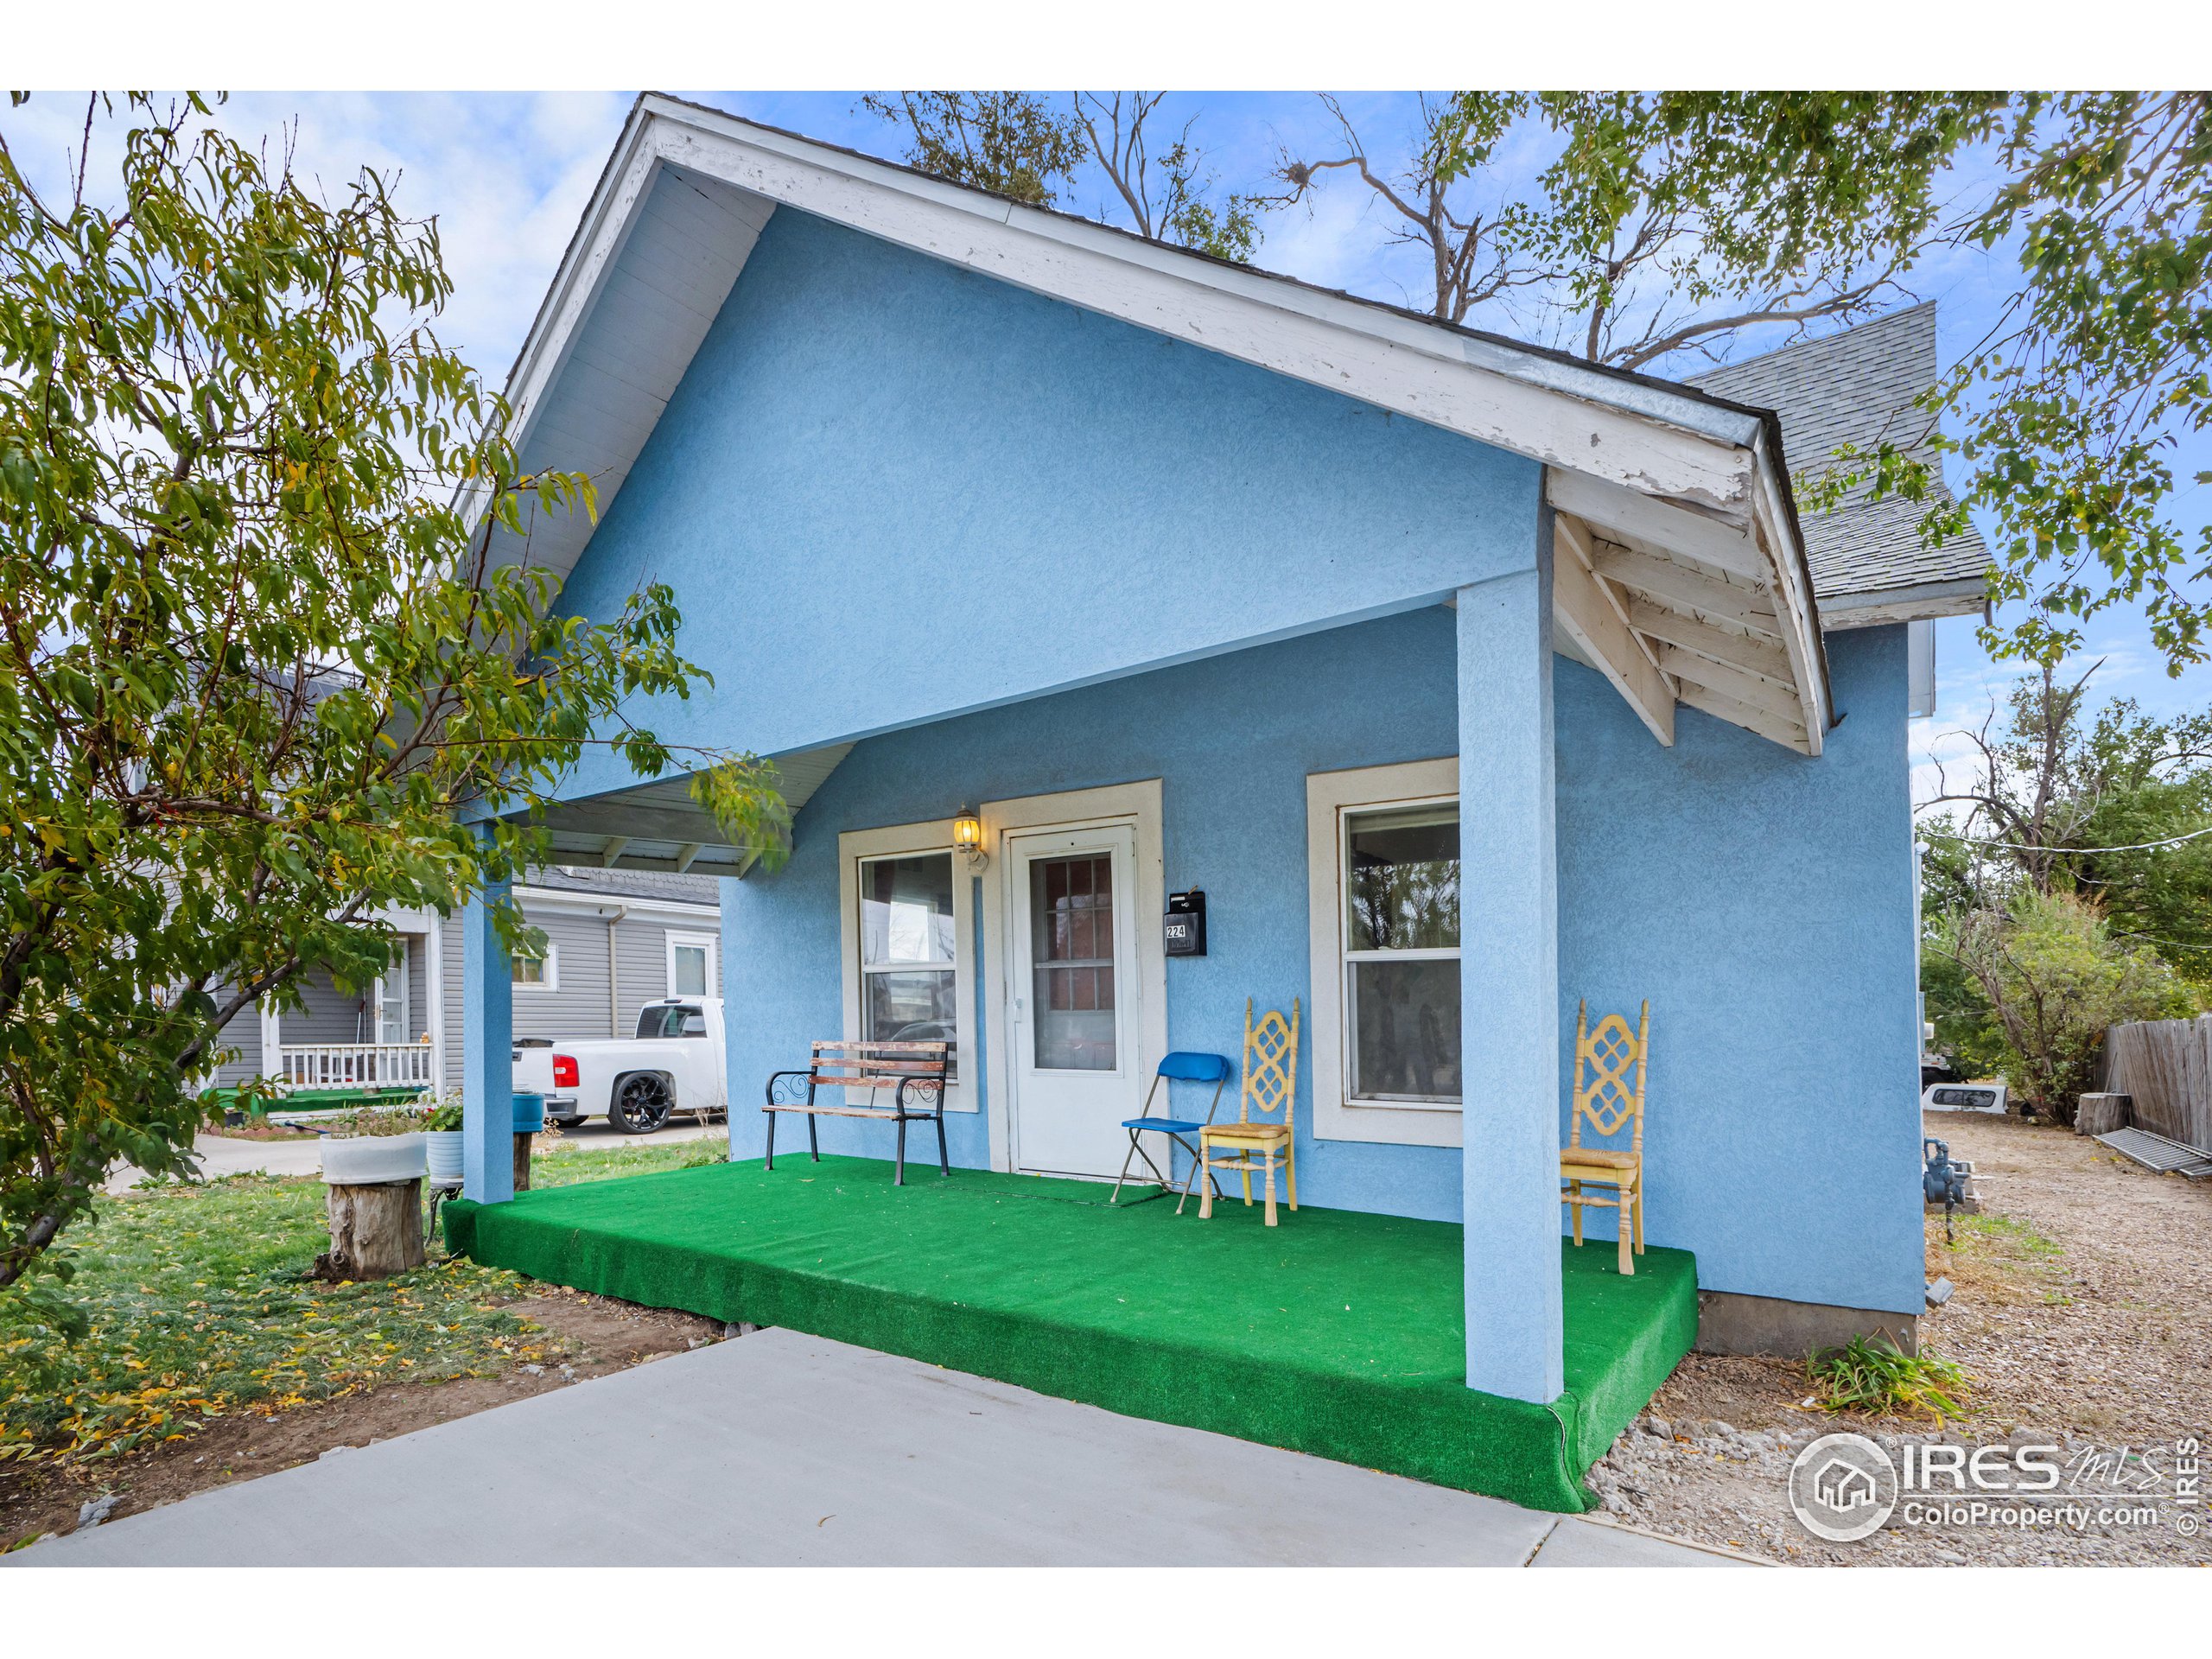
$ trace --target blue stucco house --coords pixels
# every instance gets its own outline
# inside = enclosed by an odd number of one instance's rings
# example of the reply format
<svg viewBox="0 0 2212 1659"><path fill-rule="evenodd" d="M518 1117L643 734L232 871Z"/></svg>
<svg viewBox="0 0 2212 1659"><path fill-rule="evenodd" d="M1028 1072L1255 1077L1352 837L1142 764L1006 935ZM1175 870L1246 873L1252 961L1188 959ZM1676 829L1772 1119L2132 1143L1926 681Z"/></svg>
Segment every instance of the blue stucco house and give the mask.
<svg viewBox="0 0 2212 1659"><path fill-rule="evenodd" d="M789 862L769 874L691 803L681 775L646 784L588 761L551 824L562 861L720 874L734 1157L760 1152L755 1090L817 1038L938 1031L957 1040L950 1148L958 1168L1111 1179L1154 1066L1171 1049L1236 1053L1247 1004L1304 1010L1296 1147L1302 1204L1462 1225L1467 1386L1524 1402L1561 1394L1560 1148L1577 1009L1651 1011L1647 1220L1653 1243L1693 1252L1708 1346L1784 1350L1880 1327L1908 1339L1923 1300L1915 884L1906 734L1934 618L1980 608L1980 547L1923 548L1899 508L1874 503L1800 521L1789 469L1889 426L1935 375L1933 313L1922 308L1681 385L1618 372L1165 246L655 95L639 102L512 375L526 462L597 474L601 518L543 522L503 552L559 574L564 608L602 616L645 581L672 583L714 692L649 715L671 742L773 756L797 817ZM468 917L472 1198L502 1199L507 973L480 903ZM1355 866L1453 892L1457 918L1398 941L1359 930L1344 899ZM1206 894L1207 954L1168 957L1160 921L1169 893ZM887 1156L887 1127L830 1120L824 1149ZM1087 931L1045 944L1038 918L1079 900ZM962 816L981 820L981 856L954 847Z"/></svg>

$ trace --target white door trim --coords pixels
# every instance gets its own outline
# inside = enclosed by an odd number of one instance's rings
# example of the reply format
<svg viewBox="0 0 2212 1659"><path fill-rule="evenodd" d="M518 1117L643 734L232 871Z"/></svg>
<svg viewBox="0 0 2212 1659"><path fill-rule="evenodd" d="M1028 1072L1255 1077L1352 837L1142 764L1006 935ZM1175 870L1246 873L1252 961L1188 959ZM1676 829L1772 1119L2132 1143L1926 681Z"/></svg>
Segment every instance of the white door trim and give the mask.
<svg viewBox="0 0 2212 1659"><path fill-rule="evenodd" d="M1001 867L982 881L986 1039L990 1070L986 1085L991 1168L1006 1173L1015 1168L1011 1103L1017 1056L1015 1029L1007 1016L1010 951L1003 871L1007 832L1128 823L1135 830L1135 893L1139 1005L1135 1058L1140 1076L1148 1077L1167 1051L1165 955L1160 921L1165 911L1161 780L1157 779L983 804L979 810L984 830L983 842Z"/></svg>

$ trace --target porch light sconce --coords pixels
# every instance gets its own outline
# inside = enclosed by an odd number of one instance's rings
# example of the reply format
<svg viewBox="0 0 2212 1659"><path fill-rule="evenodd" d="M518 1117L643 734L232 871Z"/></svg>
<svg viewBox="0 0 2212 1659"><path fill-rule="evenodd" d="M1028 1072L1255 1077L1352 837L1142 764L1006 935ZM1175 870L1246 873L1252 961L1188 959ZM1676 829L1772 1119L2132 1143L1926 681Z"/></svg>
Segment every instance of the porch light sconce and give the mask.
<svg viewBox="0 0 2212 1659"><path fill-rule="evenodd" d="M988 855L983 844L983 828L979 814L971 809L963 809L953 820L953 837L956 849L963 855L971 871L980 871L988 861Z"/></svg>

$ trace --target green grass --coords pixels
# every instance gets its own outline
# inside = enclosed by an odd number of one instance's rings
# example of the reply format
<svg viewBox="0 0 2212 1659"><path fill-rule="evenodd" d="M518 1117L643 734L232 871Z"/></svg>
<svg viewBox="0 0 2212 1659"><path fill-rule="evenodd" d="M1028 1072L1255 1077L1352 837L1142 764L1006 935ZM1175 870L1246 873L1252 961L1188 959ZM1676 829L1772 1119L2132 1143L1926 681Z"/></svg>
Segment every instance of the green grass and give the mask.
<svg viewBox="0 0 2212 1659"><path fill-rule="evenodd" d="M1546 1404L1505 1399L1467 1389L1461 1230L1455 1224L1307 1207L1272 1230L1232 1198L1207 1222L1165 1201L1111 1208L1103 1185L962 1170L947 1180L925 1162L896 1188L885 1162L794 1154L771 1174L754 1159L566 1190L547 1184L504 1205L447 1206L448 1237L482 1261L586 1290L721 1319L785 1327L978 1374L1138 1416L1199 1427L1560 1510L1586 1506L1580 1477L1649 1400L1695 1338L1695 1264L1686 1252L1654 1249L1624 1278L1611 1245L1562 1249L1566 1393Z"/></svg>
<svg viewBox="0 0 2212 1659"><path fill-rule="evenodd" d="M652 1143L598 1148L558 1141L552 1141L552 1150L540 1150L532 1159L531 1179L533 1188L556 1187L582 1182L728 1162L727 1142L720 1136L683 1142Z"/></svg>
<svg viewBox="0 0 2212 1659"><path fill-rule="evenodd" d="M388 1281L335 1286L307 1277L315 1255L328 1247L324 1188L320 1180L240 1176L203 1185L170 1185L103 1203L95 1221L72 1228L64 1242L77 1270L65 1294L91 1320L90 1334L69 1344L0 1293L0 1459L111 1458L186 1434L200 1421L244 1410L270 1412L390 1383L497 1374L513 1363L550 1357L549 1338L505 1306L525 1292L520 1276L455 1257ZM566 1147L537 1160L536 1179L563 1185L697 1161L722 1150L720 1141L588 1151Z"/></svg>
<svg viewBox="0 0 2212 1659"><path fill-rule="evenodd" d="M1986 1212L1956 1217L1957 1227L1970 1236L1984 1240L2001 1252L2028 1262L2045 1259L2063 1254L2061 1245L2038 1232L2030 1222L2013 1217Z"/></svg>

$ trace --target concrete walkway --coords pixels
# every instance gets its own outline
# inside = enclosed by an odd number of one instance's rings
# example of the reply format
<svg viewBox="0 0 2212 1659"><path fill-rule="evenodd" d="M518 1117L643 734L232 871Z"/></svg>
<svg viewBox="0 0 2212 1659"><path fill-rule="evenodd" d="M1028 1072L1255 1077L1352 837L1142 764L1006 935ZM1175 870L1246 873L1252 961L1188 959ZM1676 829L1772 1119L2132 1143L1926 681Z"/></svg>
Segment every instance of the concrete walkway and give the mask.
<svg viewBox="0 0 2212 1659"><path fill-rule="evenodd" d="M1212 1434L1117 1415L961 1373L785 1331L766 1331L534 1397L0 1556L0 1566L452 1565L1255 1565L1740 1566L1709 1551Z"/></svg>

